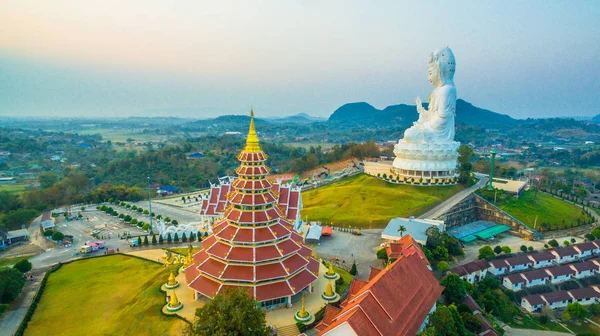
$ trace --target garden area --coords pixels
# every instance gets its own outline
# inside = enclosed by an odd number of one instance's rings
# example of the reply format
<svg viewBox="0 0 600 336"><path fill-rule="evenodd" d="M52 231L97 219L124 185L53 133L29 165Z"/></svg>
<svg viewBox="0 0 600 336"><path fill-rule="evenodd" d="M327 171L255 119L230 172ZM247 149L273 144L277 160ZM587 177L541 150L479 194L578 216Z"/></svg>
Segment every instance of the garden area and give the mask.
<svg viewBox="0 0 600 336"><path fill-rule="evenodd" d="M309 221L321 221L327 223L334 222L335 226L349 225L362 228L377 227L383 227L388 224L389 220L394 217L419 216L464 188L460 185L437 187L433 186L421 187L399 184L393 184L365 174L361 174L323 187L303 192L303 203L302 218L308 217Z"/></svg>
<svg viewBox="0 0 600 336"><path fill-rule="evenodd" d="M165 302L164 295L159 289L161 284L166 281L171 270L157 263L118 254L110 256L86 259L63 265L60 269L50 275L36 310L26 330L26 335L107 335L111 334L128 335L171 335L182 334L188 325L178 318L162 316L161 309Z"/></svg>
<svg viewBox="0 0 600 336"><path fill-rule="evenodd" d="M485 189L479 189L477 194L497 206L533 229L535 223L535 229L540 231L565 229L591 223L594 219L581 208L577 206L554 197L546 193L540 191L530 190L525 191L517 198L501 190L496 190L492 191Z"/></svg>

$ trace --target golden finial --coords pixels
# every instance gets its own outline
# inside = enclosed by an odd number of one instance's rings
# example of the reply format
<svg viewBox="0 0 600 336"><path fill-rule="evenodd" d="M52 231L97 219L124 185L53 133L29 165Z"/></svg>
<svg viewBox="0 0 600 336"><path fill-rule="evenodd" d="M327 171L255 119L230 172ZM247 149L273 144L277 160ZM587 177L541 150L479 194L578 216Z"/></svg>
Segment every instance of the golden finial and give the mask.
<svg viewBox="0 0 600 336"><path fill-rule="evenodd" d="M170 300L169 302L169 306L172 307L178 307L180 303L179 302L175 292L175 290L173 290L171 294Z"/></svg>
<svg viewBox="0 0 600 336"><path fill-rule="evenodd" d="M174 272L171 272L169 277L168 280L167 285L170 286L175 286L177 283L175 276L173 273Z"/></svg>
<svg viewBox="0 0 600 336"><path fill-rule="evenodd" d="M386 265L386 270L389 270L391 268L391 264L392 264L391 260L388 260L388 263Z"/></svg>
<svg viewBox="0 0 600 336"><path fill-rule="evenodd" d="M334 276L335 274L334 270L333 269L332 263L329 263L329 267L327 273L328 276Z"/></svg>
<svg viewBox="0 0 600 336"><path fill-rule="evenodd" d="M325 296L329 298L335 295L334 294L333 288L331 284L331 281L328 281L325 293Z"/></svg>
<svg viewBox="0 0 600 336"><path fill-rule="evenodd" d="M317 254L316 253L316 249L313 248L312 251L312 257L318 260Z"/></svg>
<svg viewBox="0 0 600 336"><path fill-rule="evenodd" d="M254 113L252 109L251 108L250 115L250 125L248 134L246 142L246 146L243 151L252 152L258 152L262 151L262 150L259 144L259 140L255 129L254 122Z"/></svg>
<svg viewBox="0 0 600 336"><path fill-rule="evenodd" d="M305 300L304 293L302 293L301 306L301 308L298 314L299 317L301 318L305 318L308 316L308 312L305 309Z"/></svg>

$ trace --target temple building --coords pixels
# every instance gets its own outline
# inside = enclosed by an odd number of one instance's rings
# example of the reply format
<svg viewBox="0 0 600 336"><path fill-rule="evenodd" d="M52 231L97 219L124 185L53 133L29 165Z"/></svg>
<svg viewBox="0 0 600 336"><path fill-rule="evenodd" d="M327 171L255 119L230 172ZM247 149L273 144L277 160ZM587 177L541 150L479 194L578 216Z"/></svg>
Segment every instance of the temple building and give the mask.
<svg viewBox="0 0 600 336"><path fill-rule="evenodd" d="M341 303L339 308L333 305L326 306L323 319L315 328L321 335L342 335L387 336L414 335L423 330L428 322L429 315L435 311L437 300L443 290L429 268L427 260L422 256L419 249L409 249L397 254L398 260L382 270L372 268L368 281L355 279L351 285L347 298ZM412 238L405 236L406 243L411 243Z"/></svg>
<svg viewBox="0 0 600 336"><path fill-rule="evenodd" d="M318 278L319 262L312 255L312 250L303 243L303 237L296 232L293 225L297 213L289 211L290 207L282 206L281 202L288 205L292 198L299 199L299 191L296 197L290 188L286 189L279 185L274 184L267 179L270 170L265 163L268 157L260 146L254 125L253 112L251 111L250 127L245 147L237 157L241 164L236 170L238 177L218 190L217 197L213 199L213 195L203 210L213 213L222 213L222 217L216 220L212 228L212 234L202 241L202 249L194 255L191 264L185 268L186 283L194 291L195 299L200 300L204 298L212 299L219 293L228 288L240 288L248 291L259 303L261 307L269 309L284 307L290 307L293 302L300 301L303 291L312 292L312 283ZM281 197L284 192L288 193L285 199Z"/></svg>

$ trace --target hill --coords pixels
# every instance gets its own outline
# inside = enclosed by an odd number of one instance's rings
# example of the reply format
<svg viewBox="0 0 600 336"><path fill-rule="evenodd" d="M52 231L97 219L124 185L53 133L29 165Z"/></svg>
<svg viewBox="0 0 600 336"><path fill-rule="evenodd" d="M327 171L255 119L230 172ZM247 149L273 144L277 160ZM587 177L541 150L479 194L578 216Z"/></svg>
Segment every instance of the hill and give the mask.
<svg viewBox="0 0 600 336"><path fill-rule="evenodd" d="M302 194L303 205L302 218L308 217L308 221L320 221L338 226L348 226L366 228L385 227L391 218L400 217L418 216L464 188L460 185L448 187L420 187L387 183L380 179L365 174L361 174L323 187L307 191Z"/></svg>
<svg viewBox="0 0 600 336"><path fill-rule="evenodd" d="M328 120L328 122L337 124L346 123L351 125L358 124L377 126L387 126L394 125L404 127L408 127L419 118L414 105L408 105L402 104L389 106L382 110L377 109L368 103L362 102L357 103L348 103L335 110ZM518 121L507 115L498 113L477 107L461 99L458 99L456 109L456 123L477 126L487 128L503 128L515 125ZM427 103L423 105L427 108Z"/></svg>
<svg viewBox="0 0 600 336"><path fill-rule="evenodd" d="M597 115L591 119L591 120L595 122L600 123L600 114Z"/></svg>

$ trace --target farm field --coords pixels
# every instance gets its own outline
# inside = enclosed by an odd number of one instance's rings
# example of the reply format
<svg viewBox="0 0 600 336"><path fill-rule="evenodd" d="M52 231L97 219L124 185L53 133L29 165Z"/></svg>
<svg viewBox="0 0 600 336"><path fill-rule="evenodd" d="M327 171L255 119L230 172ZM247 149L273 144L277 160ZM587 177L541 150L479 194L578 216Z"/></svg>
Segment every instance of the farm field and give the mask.
<svg viewBox="0 0 600 336"><path fill-rule="evenodd" d="M118 254L110 256L86 259L64 265L58 270L50 275L44 292L36 310L25 331L25 335L174 335L183 334L187 326L185 322L177 318L162 316L161 309L165 302L164 295L159 288L162 283L166 281L171 270L156 263Z"/></svg>
<svg viewBox="0 0 600 336"><path fill-rule="evenodd" d="M440 187L421 187L389 183L377 178L365 174L361 174L323 187L303 192L302 199L304 207L301 214L303 219L307 216L309 221L320 221L339 226L347 226L367 228L372 224L373 228L385 226L393 217L402 217L417 216L422 214L464 188L460 185Z"/></svg>
<svg viewBox="0 0 600 336"><path fill-rule="evenodd" d="M10 193L19 193L23 192L26 188L26 185L22 184L4 184L0 185L0 192L6 191Z"/></svg>
<svg viewBox="0 0 600 336"><path fill-rule="evenodd" d="M590 220L589 215L583 213L581 208L552 196L543 192L539 192L535 196L535 190L528 190L523 192L519 198L498 192L495 205L508 213L527 225L533 228L535 223L536 229L543 227L549 229L562 229L569 226L576 226ZM476 192L493 203L494 197L493 192L485 190L480 190ZM549 226L544 227L544 223Z"/></svg>

